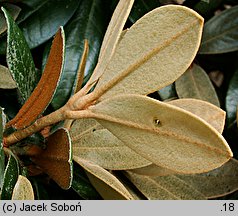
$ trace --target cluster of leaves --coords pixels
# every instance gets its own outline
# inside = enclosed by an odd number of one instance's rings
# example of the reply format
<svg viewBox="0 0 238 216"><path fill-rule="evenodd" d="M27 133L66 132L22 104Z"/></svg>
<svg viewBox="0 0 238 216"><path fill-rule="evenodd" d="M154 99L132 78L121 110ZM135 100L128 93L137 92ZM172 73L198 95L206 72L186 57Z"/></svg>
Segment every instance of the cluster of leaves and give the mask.
<svg viewBox="0 0 238 216"><path fill-rule="evenodd" d="M238 44L237 25L238 6L235 0L186 1L166 1L146 0L127 1L83 0L57 1L43 0L23 1L1 1L0 30L1 75L0 86L0 112L0 194L0 199L102 199L205 199L222 197L234 199L238 188L237 133L238 73L237 56ZM198 12L197 14L185 7L160 7L171 3L184 5ZM43 124L45 126L31 135L29 127ZM202 20L199 14L206 18L200 47ZM126 21L126 27L133 25L129 30L121 32ZM7 146L16 136L19 141ZM141 19L146 12L151 12ZM38 117L37 124L32 124ZM47 118L41 118L50 113Z"/></svg>

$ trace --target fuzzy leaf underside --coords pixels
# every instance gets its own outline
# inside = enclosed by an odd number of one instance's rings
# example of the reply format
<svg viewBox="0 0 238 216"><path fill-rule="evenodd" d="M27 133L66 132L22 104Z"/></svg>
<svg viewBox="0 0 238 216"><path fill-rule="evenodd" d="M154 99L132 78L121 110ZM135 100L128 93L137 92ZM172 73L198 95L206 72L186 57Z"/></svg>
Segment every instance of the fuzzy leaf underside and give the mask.
<svg viewBox="0 0 238 216"><path fill-rule="evenodd" d="M213 85L211 81L205 71L199 66L195 64L192 64L189 68L180 78L176 80L175 84L177 93L180 99L181 98L194 98L202 100L207 101L219 107L220 105L219 100Z"/></svg>
<svg viewBox="0 0 238 216"><path fill-rule="evenodd" d="M99 55L98 62L94 71L90 79L89 84L92 82L97 81L97 79L101 77L101 76L104 72L112 57L113 56L122 32L123 28L131 10L134 0L121 0L114 11L113 15L109 24L107 28L107 30L102 43Z"/></svg>
<svg viewBox="0 0 238 216"><path fill-rule="evenodd" d="M62 188L65 189L69 189L72 183L72 177L73 173L72 166L72 157L71 140L69 134L67 130L63 128L61 128L49 136L47 143L47 147L46 149L41 155L32 157L32 161L35 163L46 173Z"/></svg>
<svg viewBox="0 0 238 216"><path fill-rule="evenodd" d="M18 179L14 188L12 196L12 200L34 200L34 192L32 186L30 182L25 176L20 175L19 174Z"/></svg>
<svg viewBox="0 0 238 216"><path fill-rule="evenodd" d="M127 175L129 178L142 193L150 200L205 200L205 196L194 188L182 180L175 176L160 176L154 177L138 175L134 173L131 172L127 172Z"/></svg>
<svg viewBox="0 0 238 216"><path fill-rule="evenodd" d="M180 99L169 101L168 103L181 108L192 113L206 121L209 124L213 127L220 133L222 134L225 124L226 113L223 110L216 106L208 102L201 100L189 98L185 99Z"/></svg>
<svg viewBox="0 0 238 216"><path fill-rule="evenodd" d="M231 193L238 190L238 184L237 180L238 174L238 162L237 160L232 158L231 160L230 160L222 166L216 169L206 173L191 175L176 175L176 176L195 188L206 196L206 198L215 198L223 196Z"/></svg>
<svg viewBox="0 0 238 216"><path fill-rule="evenodd" d="M120 41L111 60L99 81L95 89L99 91L105 91L100 100L119 94L125 93L142 94L148 94L166 86L176 80L188 67L191 63L197 52L200 42L203 23L203 19L195 12L185 7L172 5L157 8L150 12L137 21L125 34Z"/></svg>
<svg viewBox="0 0 238 216"><path fill-rule="evenodd" d="M96 120L92 119L80 119L75 121L70 131L70 135L72 139L73 152L73 156L82 158L82 159L90 161L106 169L115 170L121 170L132 169L145 166L152 163L139 155L129 148L109 131L101 126Z"/></svg>
<svg viewBox="0 0 238 216"><path fill-rule="evenodd" d="M91 182L98 191L103 198L106 199L133 199L132 195L129 192L125 187L113 174L106 170L96 164L89 162L78 157L74 159L76 160L75 161L83 167L89 174L89 178Z"/></svg>
<svg viewBox="0 0 238 216"><path fill-rule="evenodd" d="M42 76L39 82L34 90L26 102L15 117L15 118L8 122L7 127L12 126L18 129L24 128L28 126L36 120L43 112L47 107L51 101L56 90L61 74L63 66L64 58L64 32L62 27L56 35L53 42L47 63Z"/></svg>
<svg viewBox="0 0 238 216"><path fill-rule="evenodd" d="M212 127L203 120L188 112L182 109L144 96L136 95L119 95L101 102L94 106L90 107L87 111L89 116L96 118L100 123L133 150L148 160L162 167L183 173L198 173L205 172L218 167L225 163L232 157L232 153L225 139Z"/></svg>

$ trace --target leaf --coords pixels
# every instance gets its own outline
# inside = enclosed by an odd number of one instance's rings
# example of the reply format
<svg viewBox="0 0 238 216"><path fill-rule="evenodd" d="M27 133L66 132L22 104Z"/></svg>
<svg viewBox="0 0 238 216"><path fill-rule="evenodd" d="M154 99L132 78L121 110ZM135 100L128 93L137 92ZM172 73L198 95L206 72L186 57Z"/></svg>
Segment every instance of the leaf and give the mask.
<svg viewBox="0 0 238 216"><path fill-rule="evenodd" d="M228 89L225 100L225 104L227 115L227 120L228 126L229 128L236 119L236 114L238 102L238 68L237 68L231 79L229 83Z"/></svg>
<svg viewBox="0 0 238 216"><path fill-rule="evenodd" d="M31 158L33 162L37 164L40 168L52 178L61 188L66 189L70 188L72 181L72 157L71 142L70 137L68 131L63 128L58 129L58 130L48 137L47 146L46 150L40 155Z"/></svg>
<svg viewBox="0 0 238 216"><path fill-rule="evenodd" d="M190 185L195 188L206 196L206 198L215 198L223 196L231 193L238 190L238 184L237 180L238 176L238 162L236 159L232 159L226 163L222 166L221 167L206 173L201 174L189 175L177 175L177 177L188 183Z"/></svg>
<svg viewBox="0 0 238 216"><path fill-rule="evenodd" d="M218 97L214 88L214 87L205 71L199 66L195 64L193 64L180 78L176 80L175 85L177 93L180 99L181 98L194 98L204 100L209 102L219 107L220 106Z"/></svg>
<svg viewBox="0 0 238 216"><path fill-rule="evenodd" d="M238 6L234 6L213 17L205 24L199 54L212 54L225 53L234 51L238 50L238 22L237 18L238 14Z"/></svg>
<svg viewBox="0 0 238 216"><path fill-rule="evenodd" d="M13 155L10 155L9 160L8 158L8 163L4 173L4 180L0 196L1 201L2 200L9 200L11 199L13 190L18 178L19 174L19 170L18 163L16 159Z"/></svg>
<svg viewBox="0 0 238 216"><path fill-rule="evenodd" d="M5 155L3 149L3 130L4 130L6 117L5 116L2 108L0 106L0 192L3 184L4 178L5 162Z"/></svg>
<svg viewBox="0 0 238 216"><path fill-rule="evenodd" d="M46 190L46 189L41 181L41 179L37 178L39 179L32 179L32 184L34 189L35 195L35 200L49 200L49 195Z"/></svg>
<svg viewBox="0 0 238 216"><path fill-rule="evenodd" d="M139 175L152 176L165 176L170 175L175 173L175 172L165 168L158 166L154 164L153 164L143 167L135 169L129 170L132 172Z"/></svg>
<svg viewBox="0 0 238 216"><path fill-rule="evenodd" d="M89 85L99 79L106 69L114 53L122 32L123 28L131 10L134 0L119 0L119 2L113 14L110 22L107 28L102 44L99 55L98 62L89 82L88 81Z"/></svg>
<svg viewBox="0 0 238 216"><path fill-rule="evenodd" d="M6 8L9 12L13 18L15 20L18 16L21 10L21 8L15 5L6 3L4 4L2 4L4 8ZM0 16L0 34L1 34L7 30L7 24L3 14L2 13L1 11Z"/></svg>
<svg viewBox="0 0 238 216"><path fill-rule="evenodd" d="M56 35L53 42L47 63L42 76L37 86L26 102L20 110L14 119L11 120L6 126L12 126L15 128L20 129L28 126L35 121L38 116L46 109L50 102L54 94L58 84L63 66L64 58L64 32L62 27Z"/></svg>
<svg viewBox="0 0 238 216"><path fill-rule="evenodd" d="M74 174L72 184L72 189L84 199L87 200L97 200L102 198L91 184L85 173L85 171L80 167L75 164L74 165Z"/></svg>
<svg viewBox="0 0 238 216"><path fill-rule="evenodd" d="M146 15L136 22L125 34L118 45L112 58L109 65L96 86L95 91L104 92L101 100L121 93L148 94L164 87L176 80L187 68L191 63L197 51L200 41L203 19L193 11L185 7L172 5L157 8Z"/></svg>
<svg viewBox="0 0 238 216"><path fill-rule="evenodd" d="M105 13L106 8L102 0L82 0L81 3L75 12L72 18L65 27L66 42L65 51L65 63L61 79L58 87L52 102L52 106L57 109L65 104L73 91L73 86L76 75L83 51L84 45L84 40L87 39L89 44L89 50L86 65L85 71L85 75L90 75L95 67L99 53L100 48L107 25L107 13ZM59 16L55 16L55 18ZM54 2L51 3L55 4Z"/></svg>
<svg viewBox="0 0 238 216"><path fill-rule="evenodd" d="M79 67L77 71L77 78L75 79L74 90L74 94L78 92L82 87L85 71L86 64L88 55L89 49L88 41L86 39L84 42L84 48L80 62Z"/></svg>
<svg viewBox="0 0 238 216"><path fill-rule="evenodd" d="M6 66L0 65L0 74L1 78L0 83L0 88L5 89L10 89L17 88L16 84L12 77L10 72L9 72L8 68L4 67Z"/></svg>
<svg viewBox="0 0 238 216"><path fill-rule="evenodd" d="M222 133L225 125L225 119L226 115L225 111L214 105L205 101L194 99L189 99L191 98L187 99L180 99L169 101L168 103L183 109L192 113L206 121L209 124L213 127L220 133Z"/></svg>
<svg viewBox="0 0 238 216"><path fill-rule="evenodd" d="M2 11L3 11L6 18L8 27L7 50L7 61L8 67L13 77L16 82L21 95L24 101L28 98L35 87L36 84L38 80L37 79L37 75L35 70L35 66L31 55L30 50L24 37L21 31L17 25L15 23L13 19L7 11L3 8L2 7Z"/></svg>
<svg viewBox="0 0 238 216"><path fill-rule="evenodd" d="M84 160L79 157L73 159L79 164L86 170L91 183L92 183L101 196L105 199L132 199L131 195L122 183L112 174L106 170L99 166L89 161Z"/></svg>
<svg viewBox="0 0 238 216"><path fill-rule="evenodd" d="M218 167L222 165L232 157L232 153L225 139L212 127L200 118L182 109L144 96L136 95L119 95L101 102L94 106L89 107L86 111L88 116L95 118L106 128L133 150L148 160L159 166L179 172L184 173L198 173L205 172Z"/></svg>
<svg viewBox="0 0 238 216"><path fill-rule="evenodd" d="M79 3L79 0L57 0L53 1L49 0L39 8L35 13L28 17L25 21L20 24L20 28L21 28L28 44L31 49L36 47L43 43L49 39L54 35L55 35L60 26L64 26L69 20L72 16L76 10Z"/></svg>
<svg viewBox="0 0 238 216"><path fill-rule="evenodd" d="M29 180L25 177L19 174L18 179L14 188L12 196L12 200L34 200L34 192L31 184Z"/></svg>
<svg viewBox="0 0 238 216"><path fill-rule="evenodd" d="M138 175L134 173L130 172L127 172L126 175L139 190L150 200L204 200L205 198L202 193L201 193L180 179L174 176L167 176L151 177Z"/></svg>
<svg viewBox="0 0 238 216"><path fill-rule="evenodd" d="M5 163L5 156L4 151L2 146L2 142L1 140L0 153L0 192L4 181L4 177ZM1 137L0 139L2 139Z"/></svg>
<svg viewBox="0 0 238 216"><path fill-rule="evenodd" d="M90 161L106 169L116 170L120 170L131 169L145 166L151 164L150 162L139 155L129 148L121 141L110 132L99 124L98 124L96 120L90 119L84 119L80 120L76 120L73 125L71 129L70 134L72 139L73 153L74 157L79 157L82 159ZM87 126L86 128L83 126Z"/></svg>
<svg viewBox="0 0 238 216"><path fill-rule="evenodd" d="M18 24L22 22L32 15L33 14L38 10L45 4L46 4L48 0L40 0L42 1L36 0L30 0L32 1L26 0L21 0L21 9L22 9L20 14L19 15L17 19L17 22Z"/></svg>

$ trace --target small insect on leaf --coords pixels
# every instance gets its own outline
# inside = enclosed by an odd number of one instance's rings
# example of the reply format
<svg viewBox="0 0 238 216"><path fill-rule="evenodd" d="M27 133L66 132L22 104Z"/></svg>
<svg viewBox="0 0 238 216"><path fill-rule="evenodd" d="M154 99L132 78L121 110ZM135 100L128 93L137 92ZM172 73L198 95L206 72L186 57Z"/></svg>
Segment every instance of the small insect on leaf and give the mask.
<svg viewBox="0 0 238 216"><path fill-rule="evenodd" d="M68 189L71 185L72 181L72 161L71 142L68 131L64 128L60 128L55 132L51 135L49 137L47 143L47 147L46 149L41 155L35 156L31 158L33 162L37 164L40 168L52 178L58 185L64 189Z"/></svg>
<svg viewBox="0 0 238 216"><path fill-rule="evenodd" d="M115 197L118 199L133 199L132 195L130 193L120 181L111 173L107 170L104 169L98 165L91 162L87 160L84 160L78 157L79 158L75 158L75 161L83 167L87 172L87 174L91 182L100 194L104 199L115 199Z"/></svg>
<svg viewBox="0 0 238 216"><path fill-rule="evenodd" d="M58 84L62 70L63 66L64 56L64 45L65 41L63 28L60 29L55 36L52 45L46 66L45 67L43 74L38 84L29 98L17 114L14 119L7 123L7 127L12 126L17 129L25 128L35 121L40 114L47 108L52 99Z"/></svg>

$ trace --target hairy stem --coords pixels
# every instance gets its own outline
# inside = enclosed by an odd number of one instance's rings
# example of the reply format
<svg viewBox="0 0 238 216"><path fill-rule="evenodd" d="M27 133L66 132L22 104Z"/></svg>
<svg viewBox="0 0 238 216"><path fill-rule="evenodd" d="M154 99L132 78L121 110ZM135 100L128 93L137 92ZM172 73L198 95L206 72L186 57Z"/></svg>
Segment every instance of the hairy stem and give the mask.
<svg viewBox="0 0 238 216"><path fill-rule="evenodd" d="M13 144L37 132L45 128L46 127L54 124L67 119L72 119L71 114L72 111L77 112L78 110L79 114L78 118L80 118L80 111L84 110L85 109L89 106L94 103L94 102L97 98L97 95L92 93L83 96L81 91L80 93L80 90L78 93L71 98L69 100L63 107L48 115L38 119L31 125L21 130L16 131L6 137L4 137L4 147L8 147ZM79 98L77 94L81 95L83 97Z"/></svg>
<svg viewBox="0 0 238 216"><path fill-rule="evenodd" d="M21 130L19 130L13 133L6 137L4 137L4 146L7 147L8 147L13 144L41 130L47 126L54 124L60 121L64 120L65 116L65 108L66 108L65 106L48 115L38 119L31 125Z"/></svg>

